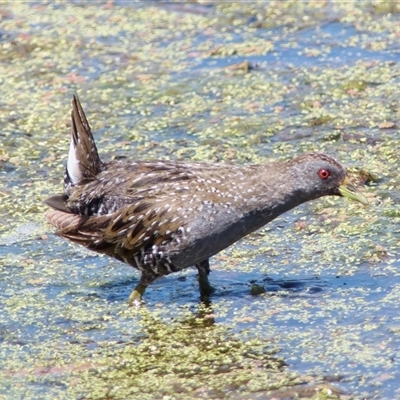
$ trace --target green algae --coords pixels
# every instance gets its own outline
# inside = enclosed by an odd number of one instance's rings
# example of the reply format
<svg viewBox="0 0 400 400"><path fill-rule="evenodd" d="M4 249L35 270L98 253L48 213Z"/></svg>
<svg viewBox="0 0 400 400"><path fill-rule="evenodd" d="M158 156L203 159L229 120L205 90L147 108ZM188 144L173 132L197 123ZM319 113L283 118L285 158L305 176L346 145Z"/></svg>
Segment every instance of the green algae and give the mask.
<svg viewBox="0 0 400 400"><path fill-rule="evenodd" d="M362 60L335 65L325 62L339 43L334 34L324 33L305 46L294 35L334 20L354 30L339 42L341 47L375 52L394 49L398 42L397 5L383 2L287 2L222 3L171 8L151 4L109 8L96 5L75 6L67 2L47 3L8 2L1 5L1 33L4 40L0 50L2 95L1 119L0 180L0 265L4 287L1 318L1 392L17 398L218 398L298 397L309 398L347 398L339 389L339 378L329 387L327 375L344 376L354 398L384 397L381 386L396 378L398 344L398 281L386 287L375 276L397 279L399 242L398 187L399 110L398 101L400 71L398 62ZM128 309L115 286L131 288L135 273L115 261L98 257L53 238L51 228L44 224L44 198L60 191L68 145L69 103L73 92L78 92L105 160L122 156L137 159L161 158L242 163L286 159L306 150L331 153L356 172L376 177L364 190L371 204L367 209L342 199L320 199L293 211L213 259L211 280L217 291L212 311L197 310L196 283L192 271L182 276L187 280L165 279L149 292L149 303L139 312ZM281 66L279 62L257 67L251 57L264 57L279 51L281 40L285 49L298 49L299 56L323 63ZM283 286L273 293L266 276L274 281L290 279L304 280L304 289L297 292ZM247 63L245 69L228 68L243 57ZM350 279L359 275L370 277L365 284ZM308 392L300 387L306 381Z"/></svg>

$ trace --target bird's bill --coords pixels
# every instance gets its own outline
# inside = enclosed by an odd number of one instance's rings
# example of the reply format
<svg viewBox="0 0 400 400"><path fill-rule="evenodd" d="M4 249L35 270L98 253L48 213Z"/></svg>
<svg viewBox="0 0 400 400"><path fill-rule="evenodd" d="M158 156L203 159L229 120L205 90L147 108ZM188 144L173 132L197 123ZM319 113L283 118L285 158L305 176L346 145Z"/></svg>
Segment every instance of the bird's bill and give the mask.
<svg viewBox="0 0 400 400"><path fill-rule="evenodd" d="M369 204L365 196L358 191L357 190L349 180L347 177L342 184L343 185L340 185L338 189L341 196L357 201L365 205Z"/></svg>

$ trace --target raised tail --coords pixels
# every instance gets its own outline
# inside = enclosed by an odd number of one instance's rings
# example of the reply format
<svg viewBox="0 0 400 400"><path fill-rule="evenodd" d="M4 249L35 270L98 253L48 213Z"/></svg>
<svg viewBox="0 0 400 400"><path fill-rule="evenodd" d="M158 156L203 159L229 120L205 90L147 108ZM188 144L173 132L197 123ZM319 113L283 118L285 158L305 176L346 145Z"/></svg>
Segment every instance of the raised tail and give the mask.
<svg viewBox="0 0 400 400"><path fill-rule="evenodd" d="M71 187L76 185L85 181L93 180L97 174L101 172L102 163L98 154L97 148L92 134L90 126L87 120L78 97L73 95L71 118L72 122L71 131L71 139L66 171L64 178L64 186L66 194L68 195Z"/></svg>

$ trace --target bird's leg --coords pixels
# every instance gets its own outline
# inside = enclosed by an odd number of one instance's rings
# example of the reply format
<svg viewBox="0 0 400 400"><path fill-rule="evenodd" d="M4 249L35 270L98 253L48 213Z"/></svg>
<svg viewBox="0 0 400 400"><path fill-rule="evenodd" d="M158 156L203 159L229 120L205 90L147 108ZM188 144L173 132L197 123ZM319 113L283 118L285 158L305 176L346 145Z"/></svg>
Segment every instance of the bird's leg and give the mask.
<svg viewBox="0 0 400 400"><path fill-rule="evenodd" d="M195 265L198 270L198 276L199 286L201 297L210 295L214 290L214 288L210 285L209 281L208 276L210 272L209 260L207 259Z"/></svg>
<svg viewBox="0 0 400 400"><path fill-rule="evenodd" d="M128 299L128 302L129 306L134 306L139 307L140 305L141 299L148 285L152 282L157 278L157 276L151 273L147 272L142 272L142 274L139 282L135 288L131 293Z"/></svg>

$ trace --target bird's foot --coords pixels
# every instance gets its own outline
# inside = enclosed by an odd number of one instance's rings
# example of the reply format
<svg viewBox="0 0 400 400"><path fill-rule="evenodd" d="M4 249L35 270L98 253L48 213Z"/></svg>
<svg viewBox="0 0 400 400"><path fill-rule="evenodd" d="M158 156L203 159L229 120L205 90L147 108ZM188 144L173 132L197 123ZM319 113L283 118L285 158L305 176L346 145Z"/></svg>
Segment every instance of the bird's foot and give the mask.
<svg viewBox="0 0 400 400"><path fill-rule="evenodd" d="M215 288L209 283L208 276L204 276L199 275L198 279L199 283L199 287L201 296L208 296L215 292Z"/></svg>
<svg viewBox="0 0 400 400"><path fill-rule="evenodd" d="M141 295L137 290L133 290L128 299L128 305L131 307L139 308L141 304Z"/></svg>
<svg viewBox="0 0 400 400"><path fill-rule="evenodd" d="M142 296L145 291L146 288L147 287L140 283L135 287L135 288L130 295L128 299L128 304L129 306L133 306L137 308L139 308L141 304Z"/></svg>
<svg viewBox="0 0 400 400"><path fill-rule="evenodd" d="M198 270L198 279L201 298L207 298L216 290L210 285L209 281L208 276L210 272L209 260L207 259L195 265Z"/></svg>

